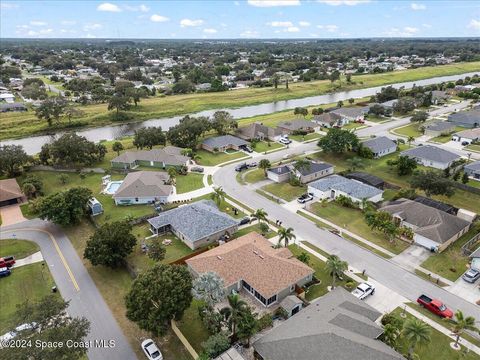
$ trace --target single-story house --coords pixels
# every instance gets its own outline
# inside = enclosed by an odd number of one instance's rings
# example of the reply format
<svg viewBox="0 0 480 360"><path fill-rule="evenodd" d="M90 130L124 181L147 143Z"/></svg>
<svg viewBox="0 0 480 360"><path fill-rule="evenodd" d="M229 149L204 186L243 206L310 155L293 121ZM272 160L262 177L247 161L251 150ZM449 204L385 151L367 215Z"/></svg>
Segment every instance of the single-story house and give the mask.
<svg viewBox="0 0 480 360"><path fill-rule="evenodd" d="M444 91L443 91L436 90L432 91L432 103L436 105L445 103L449 100L451 96Z"/></svg>
<svg viewBox="0 0 480 360"><path fill-rule="evenodd" d="M244 127L239 128L237 131L237 136L245 140L249 141L254 139L261 140L274 140L278 136L282 134L281 130L277 128L272 128L264 125L260 123L256 122Z"/></svg>
<svg viewBox="0 0 480 360"><path fill-rule="evenodd" d="M21 190L15 178L8 179L0 180L0 207L5 206L21 203L27 199Z"/></svg>
<svg viewBox="0 0 480 360"><path fill-rule="evenodd" d="M6 104L0 104L0 112L21 112L28 111L27 107L22 103L8 103Z"/></svg>
<svg viewBox="0 0 480 360"><path fill-rule="evenodd" d="M295 132L301 131L308 132L313 132L320 126L314 122L306 120L300 119L293 119L295 120L283 121L277 124L277 129L279 129L282 133L283 134L291 134Z"/></svg>
<svg viewBox="0 0 480 360"><path fill-rule="evenodd" d="M361 107L343 107L336 109L330 112L338 115L347 120L347 122L363 121L366 113L365 108Z"/></svg>
<svg viewBox="0 0 480 360"><path fill-rule="evenodd" d="M467 142L470 144L474 142L480 142L480 128L474 128L466 130L453 134L452 139L453 141L462 142L460 143Z"/></svg>
<svg viewBox="0 0 480 360"><path fill-rule="evenodd" d="M353 201L361 204L362 200L365 199L374 203L382 201L383 190L378 189L374 187L355 180L350 179L337 175L332 175L308 184L308 192L321 199L334 199L341 195L348 197Z"/></svg>
<svg viewBox="0 0 480 360"><path fill-rule="evenodd" d="M361 145L371 150L375 158L379 158L392 153L397 150L397 144L392 140L385 136L378 137L372 138L365 141L361 142Z"/></svg>
<svg viewBox="0 0 480 360"><path fill-rule="evenodd" d="M457 112L452 114L448 116L448 120L456 125L468 128L473 128L480 127L480 107L478 107L470 110Z"/></svg>
<svg viewBox="0 0 480 360"><path fill-rule="evenodd" d="M96 216L102 214L104 210L102 204L95 198L93 197L88 200L87 205L89 209L92 216Z"/></svg>
<svg viewBox="0 0 480 360"><path fill-rule="evenodd" d="M280 302L287 296L295 292L296 287L300 287L311 281L314 270L300 261L286 248L275 249L269 241L257 232L252 232L186 260L187 266L195 277L206 272L215 272L222 278L226 287L227 293L245 291L259 301L263 306L267 307Z"/></svg>
<svg viewBox="0 0 480 360"><path fill-rule="evenodd" d="M429 145L425 145L406 150L400 153L401 156L406 156L410 158L414 159L420 164L425 166L443 170L451 166L453 162L460 159L461 157L454 153L435 146Z"/></svg>
<svg viewBox="0 0 480 360"><path fill-rule="evenodd" d="M253 343L255 359L262 360L349 360L358 359L381 360L404 360L404 357L379 339L385 330L376 321L382 314L368 304L358 299L341 287L337 288L321 297L279 325L272 328Z"/></svg>
<svg viewBox="0 0 480 360"><path fill-rule="evenodd" d="M202 142L201 147L206 150L212 152L218 151L223 152L229 149L240 150L241 147L248 145L246 141L237 137L230 135L222 135L224 136L211 137L206 139Z"/></svg>
<svg viewBox="0 0 480 360"><path fill-rule="evenodd" d="M15 100L15 96L13 94L9 93L4 93L0 94L0 101L3 101L10 104L13 104Z"/></svg>
<svg viewBox="0 0 480 360"><path fill-rule="evenodd" d="M362 172L350 172L346 174L345 173L345 177L355 180L374 187L380 189L384 189L385 183L383 179L374 175L368 173Z"/></svg>
<svg viewBox="0 0 480 360"><path fill-rule="evenodd" d="M211 244L230 236L238 230L238 221L219 210L213 201L207 200L202 200L166 211L155 217L148 219L150 225L150 229L153 234L162 234L170 231L186 244L190 248L194 250L206 245Z"/></svg>
<svg viewBox="0 0 480 360"><path fill-rule="evenodd" d="M394 221L400 226L405 226L411 228L414 232L414 242L428 249L441 252L463 235L470 229L471 223L461 218L435 208L426 205L419 202L407 199L401 199L391 202L379 209L390 213L393 217Z"/></svg>
<svg viewBox="0 0 480 360"><path fill-rule="evenodd" d="M425 131L424 134L428 136L435 137L451 134L455 129L455 124L445 121L441 121L439 122L435 122L430 124L425 127Z"/></svg>
<svg viewBox="0 0 480 360"><path fill-rule="evenodd" d="M329 128L336 126L343 126L349 123L349 120L339 115L332 112L327 112L329 113L324 113L319 115L315 115L313 119L319 126Z"/></svg>
<svg viewBox="0 0 480 360"><path fill-rule="evenodd" d="M456 216L459 210L459 209L449 204L438 201L427 197L422 196L418 196L413 200L420 203L448 213L452 215Z"/></svg>
<svg viewBox="0 0 480 360"><path fill-rule="evenodd" d="M304 184L323 177L333 174L334 170L334 166L328 163L320 162L309 161L310 165L309 167L304 167L300 169L295 169L295 163L285 164L287 165L281 165L267 170L267 177L275 182L279 183L289 181L291 174L299 178L300 182Z"/></svg>
<svg viewBox="0 0 480 360"><path fill-rule="evenodd" d="M161 149L157 149L137 151L127 151L111 160L111 164L112 168L121 169L133 169L140 166L160 168L164 169L169 166L176 166L174 167L186 166L190 160L187 156L181 155L181 148L177 148L172 146L168 146Z"/></svg>
<svg viewBox="0 0 480 360"><path fill-rule="evenodd" d="M476 180L479 180L480 182L480 161L476 161L476 162L471 163L464 166L464 172L468 174L468 176Z"/></svg>
<svg viewBox="0 0 480 360"><path fill-rule="evenodd" d="M391 110L393 110L396 105L398 101L398 99L392 99L394 100L390 100L379 104L382 106L386 109Z"/></svg>
<svg viewBox="0 0 480 360"><path fill-rule="evenodd" d="M130 172L125 178L122 183L113 196L116 205L148 204L157 202L166 203L168 202L170 196L174 194L174 186L167 184L169 176L166 172L146 171Z"/></svg>

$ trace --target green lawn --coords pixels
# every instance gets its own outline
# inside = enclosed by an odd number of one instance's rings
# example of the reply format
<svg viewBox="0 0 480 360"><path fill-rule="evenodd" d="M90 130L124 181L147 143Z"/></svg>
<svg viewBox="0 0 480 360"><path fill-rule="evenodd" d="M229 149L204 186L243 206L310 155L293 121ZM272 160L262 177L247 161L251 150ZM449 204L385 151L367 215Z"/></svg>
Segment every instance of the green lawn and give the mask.
<svg viewBox="0 0 480 360"><path fill-rule="evenodd" d="M16 239L6 239L0 241L0 257L8 256L13 255L17 259L21 259L39 251L40 251L40 247L35 243L31 241Z"/></svg>
<svg viewBox="0 0 480 360"><path fill-rule="evenodd" d="M306 186L292 186L287 182L285 183L275 183L263 186L262 188L263 190L272 194L287 201L291 201L295 199L306 192Z"/></svg>
<svg viewBox="0 0 480 360"><path fill-rule="evenodd" d="M369 115L365 116L365 120L372 122L376 122L377 123L386 121L390 121L391 119L390 117L386 117L374 115L372 114L367 114Z"/></svg>
<svg viewBox="0 0 480 360"><path fill-rule="evenodd" d="M310 133L304 136L302 135L289 135L289 138L292 140L300 142L305 142L316 139L318 139L323 136L322 135L318 133L315 132L311 133Z"/></svg>
<svg viewBox="0 0 480 360"><path fill-rule="evenodd" d="M203 188L204 187L203 182L203 174L189 173L186 175L179 175L175 178L176 182L176 190L177 194L185 193L188 192Z"/></svg>
<svg viewBox="0 0 480 360"><path fill-rule="evenodd" d="M199 156L199 160L196 162L200 165L207 166L213 166L218 165L222 163L234 160L248 156L244 153L239 151L231 153L219 152L215 153L209 152L205 150L200 150L196 152Z"/></svg>
<svg viewBox="0 0 480 360"><path fill-rule="evenodd" d="M298 256L303 252L308 253L310 257L308 265L315 271L314 275L319 281L319 283L311 286L306 290L306 300L311 301L321 296L325 295L328 291L327 287L332 285L332 278L328 272L325 268L325 262L314 256L306 251L295 244L288 245L288 247L294 256ZM345 276L341 281L337 279L336 286L345 286L346 282L352 281L349 277ZM355 282L352 288L356 286Z"/></svg>
<svg viewBox="0 0 480 360"><path fill-rule="evenodd" d="M281 144L276 142L271 142L261 141L257 143L254 149L255 152L259 153L263 153L266 151L270 151L278 149L284 148L285 146Z"/></svg>
<svg viewBox="0 0 480 360"><path fill-rule="evenodd" d="M471 144L467 146L466 149L472 150L473 151L480 152L480 144Z"/></svg>
<svg viewBox="0 0 480 360"><path fill-rule="evenodd" d="M221 211L224 212L234 218L238 219L242 218L246 216L246 214L239 210L238 210L236 216L233 209L231 204L230 204L225 201L221 201L220 205L218 206ZM197 198L193 199L193 201L197 201L205 199L208 200L212 200L211 197L211 193L210 193Z"/></svg>
<svg viewBox="0 0 480 360"><path fill-rule="evenodd" d="M254 183L267 179L265 176L264 171L263 169L258 168L254 170L252 170L247 172L243 178L245 182L250 183Z"/></svg>
<svg viewBox="0 0 480 360"><path fill-rule="evenodd" d="M479 355L473 352L463 353L463 351L459 351L453 350L450 346L450 344L453 340L435 329L430 327L431 331L430 336L431 341L429 343L422 346L418 346L415 351L419 359L424 360L435 360L439 359L458 360L479 360ZM396 347L399 352L406 355L409 343L401 336ZM399 315L403 311L400 307L393 311L394 314ZM413 318L413 315L406 313L407 318Z"/></svg>
<svg viewBox="0 0 480 360"><path fill-rule="evenodd" d="M441 253L433 254L421 264L422 267L436 274L453 281L457 280L463 273L467 269L467 265L469 261L469 257L462 256L461 247L475 235L480 231L480 224L477 223L472 229L465 234Z"/></svg>
<svg viewBox="0 0 480 360"><path fill-rule="evenodd" d="M34 302L37 301L51 293L51 287L55 285L49 270L49 267L42 262L23 266L18 268L14 268L10 276L1 279L1 288L5 295L2 298L2 302L0 314L0 335L21 324L15 322L16 306L27 300ZM61 295L57 293L59 297Z"/></svg>
<svg viewBox="0 0 480 360"><path fill-rule="evenodd" d="M323 250L314 245L307 241L302 241L301 243L318 253L326 257L327 257L331 254L329 254Z"/></svg>
<svg viewBox="0 0 480 360"><path fill-rule="evenodd" d="M365 222L363 213L360 210L343 207L334 202L330 202L324 205L318 202L311 205L311 211L317 215L336 224L337 225L346 229L396 254L400 253L408 247L407 243L397 239L394 244L385 239L384 235L376 231L372 231Z"/></svg>
<svg viewBox="0 0 480 360"><path fill-rule="evenodd" d="M410 137L411 136L415 138L422 136L423 134L420 130L420 126L423 126L421 125L416 123L412 123L412 124L398 128L392 130L393 133L396 134L402 135L406 137Z"/></svg>
<svg viewBox="0 0 480 360"><path fill-rule="evenodd" d="M194 299L189 308L185 312L181 320L177 322L178 327L187 340L197 353L201 353L203 350L202 343L208 339L209 335L208 331L204 326L199 316L198 311L198 307L202 305L202 302Z"/></svg>
<svg viewBox="0 0 480 360"><path fill-rule="evenodd" d="M357 123L351 122L347 124L343 126L342 125L342 129L346 130L350 130L355 129L362 127L369 127L364 124Z"/></svg>
<svg viewBox="0 0 480 360"><path fill-rule="evenodd" d="M247 234L254 231L260 234L261 234L260 226L259 225L258 221L255 221L255 224L241 229L236 232L232 237L233 238L237 238ZM275 237L277 234L276 232L270 229L264 236L268 239Z"/></svg>

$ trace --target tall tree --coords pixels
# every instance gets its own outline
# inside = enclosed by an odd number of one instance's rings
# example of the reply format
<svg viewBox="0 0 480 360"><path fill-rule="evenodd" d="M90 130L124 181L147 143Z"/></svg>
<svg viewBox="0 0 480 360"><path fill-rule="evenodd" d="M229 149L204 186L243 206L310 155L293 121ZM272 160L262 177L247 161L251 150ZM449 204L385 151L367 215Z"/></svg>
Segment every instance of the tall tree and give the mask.
<svg viewBox="0 0 480 360"><path fill-rule="evenodd" d="M106 223L96 230L87 242L84 252L84 258L88 259L94 265L103 265L112 268L116 268L125 265L127 256L132 252L136 244L136 237L131 233L132 229L132 225L125 221L119 221L111 223Z"/></svg>
<svg viewBox="0 0 480 360"><path fill-rule="evenodd" d="M450 197L455 193L454 181L443 176L439 172L431 170L426 170L424 171L419 171L415 172L410 181L411 188L418 189L424 190L427 196L438 195L444 195Z"/></svg>
<svg viewBox="0 0 480 360"><path fill-rule="evenodd" d="M166 250L161 241L158 237L153 237L150 241L148 245L148 256L153 260L158 262L163 260L164 259L166 254Z"/></svg>
<svg viewBox="0 0 480 360"><path fill-rule="evenodd" d="M67 104L64 98L59 96L60 97L55 97L44 100L40 106L35 110L36 116L40 119L45 119L51 127L53 119L58 121L60 117L64 114Z"/></svg>
<svg viewBox="0 0 480 360"><path fill-rule="evenodd" d="M211 124L208 118L203 117L195 118L188 116L186 116L180 120L179 124L170 128L167 133L167 138L172 145L192 149L196 149L198 144L199 139L203 134L211 129Z"/></svg>
<svg viewBox="0 0 480 360"><path fill-rule="evenodd" d="M413 114L410 120L412 122L420 123L424 123L428 118L428 113L424 111L418 111Z"/></svg>
<svg viewBox="0 0 480 360"><path fill-rule="evenodd" d="M122 143L118 141L117 141L113 143L112 148L113 151L117 152L117 156L121 155L120 154L120 151L124 150L124 147Z"/></svg>
<svg viewBox="0 0 480 360"><path fill-rule="evenodd" d="M257 219L259 223L263 221L265 221L266 223L268 214L262 207L261 209L257 209L252 215L253 218Z"/></svg>
<svg viewBox="0 0 480 360"><path fill-rule="evenodd" d="M256 314L252 312L252 310L248 305L242 314L238 323L238 328L237 335L239 339L246 342L247 349L250 345L250 340L253 335L258 331L258 322L256 318Z"/></svg>
<svg viewBox="0 0 480 360"><path fill-rule="evenodd" d="M221 309L220 312L228 323L234 337L236 336L236 327L248 306L246 302L240 299L239 294L232 294L227 296L228 306Z"/></svg>
<svg viewBox="0 0 480 360"><path fill-rule="evenodd" d="M161 127L147 127L136 130L135 129L133 144L138 149L148 148L151 149L157 145L166 145L166 137Z"/></svg>
<svg viewBox="0 0 480 360"><path fill-rule="evenodd" d="M217 273L213 272L206 272L201 274L193 281L193 285L192 292L194 298L200 300L204 301L209 307L213 308L213 306L220 302L225 298L226 294L226 290L225 285L223 280Z"/></svg>
<svg viewBox="0 0 480 360"><path fill-rule="evenodd" d="M227 134L238 127L238 123L229 112L225 111L216 111L213 115L211 122L211 126L219 135L223 135Z"/></svg>
<svg viewBox="0 0 480 360"><path fill-rule="evenodd" d="M311 166L311 162L309 160L302 158L298 160L293 165L296 170L300 172L303 170L310 170Z"/></svg>
<svg viewBox="0 0 480 360"><path fill-rule="evenodd" d="M192 278L186 266L157 264L139 275L134 281L129 292L125 298L125 302L127 310L127 318L137 323L141 329L152 332L155 335L164 335L168 328L169 321L173 319L180 320L184 312L190 306L192 299Z"/></svg>
<svg viewBox="0 0 480 360"><path fill-rule="evenodd" d="M403 176L412 174L415 169L417 168L417 164L416 160L407 156L399 156L397 159L393 160L387 160L387 165L396 167L397 173L399 176Z"/></svg>
<svg viewBox="0 0 480 360"><path fill-rule="evenodd" d="M476 325L475 317L469 316L465 317L461 310L457 310L454 319L451 319L452 325L452 331L455 336L455 342L454 347L459 348L459 341L461 336L465 330L475 331L476 332L480 332Z"/></svg>
<svg viewBox="0 0 480 360"><path fill-rule="evenodd" d="M332 277L332 289L336 288L335 287L336 279L341 277L344 273L344 272L348 270L348 263L344 261L343 261L336 255L329 255L325 266L327 270L330 274Z"/></svg>
<svg viewBox="0 0 480 360"><path fill-rule="evenodd" d="M222 187L214 187L211 195L211 199L218 205L216 206L220 206L220 205L225 199L226 194Z"/></svg>
<svg viewBox="0 0 480 360"><path fill-rule="evenodd" d="M0 147L0 173L4 173L9 177L13 177L17 175L23 171L23 167L27 165L31 161L31 157L27 155L22 146L20 145L4 145Z"/></svg>
<svg viewBox="0 0 480 360"><path fill-rule="evenodd" d="M428 344L431 340L430 335L431 331L430 327L424 322L416 318L411 318L406 320L403 327L402 334L409 344L408 351L408 360L414 360L414 352L417 345Z"/></svg>
<svg viewBox="0 0 480 360"><path fill-rule="evenodd" d="M269 160L267 159L263 159L259 161L258 167L261 169L263 169L265 177L267 176L267 168L268 170L271 166L271 164Z"/></svg>
<svg viewBox="0 0 480 360"><path fill-rule="evenodd" d="M121 110L127 110L130 106L130 97L122 95L117 93L117 94L112 95L108 100L108 110L116 110L116 116L118 119Z"/></svg>
<svg viewBox="0 0 480 360"><path fill-rule="evenodd" d="M324 152L343 153L352 149L358 146L359 140L357 136L353 132L336 128L330 128L326 136L322 137L318 142L318 145Z"/></svg>
<svg viewBox="0 0 480 360"><path fill-rule="evenodd" d="M294 233L294 229L290 227L286 228L282 227L280 227L278 231L279 240L278 241L278 246L281 246L282 240L283 242L285 247L287 247L288 246L290 241L296 238L295 234Z"/></svg>
<svg viewBox="0 0 480 360"><path fill-rule="evenodd" d="M365 167L364 162L361 158L357 157L352 157L354 158L351 158L346 161L348 165L348 169L353 172L358 169Z"/></svg>

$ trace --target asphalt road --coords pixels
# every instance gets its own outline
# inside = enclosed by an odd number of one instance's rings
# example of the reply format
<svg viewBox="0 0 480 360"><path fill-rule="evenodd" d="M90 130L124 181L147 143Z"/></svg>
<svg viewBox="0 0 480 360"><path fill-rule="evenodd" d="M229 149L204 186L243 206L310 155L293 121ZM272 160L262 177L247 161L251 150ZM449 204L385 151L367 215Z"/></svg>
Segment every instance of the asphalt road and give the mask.
<svg viewBox="0 0 480 360"><path fill-rule="evenodd" d="M0 239L13 238L30 240L35 242L40 246L42 254L51 272L57 286L62 296L66 301L70 301L68 312L71 316L80 317L85 316L90 322L90 332L86 340L115 340L115 346L111 348L92 347L88 351L88 357L92 360L118 359L131 360L137 358L131 347L111 312L69 240L59 227L47 222L36 219L1 228ZM55 241L51 239L52 235Z"/></svg>

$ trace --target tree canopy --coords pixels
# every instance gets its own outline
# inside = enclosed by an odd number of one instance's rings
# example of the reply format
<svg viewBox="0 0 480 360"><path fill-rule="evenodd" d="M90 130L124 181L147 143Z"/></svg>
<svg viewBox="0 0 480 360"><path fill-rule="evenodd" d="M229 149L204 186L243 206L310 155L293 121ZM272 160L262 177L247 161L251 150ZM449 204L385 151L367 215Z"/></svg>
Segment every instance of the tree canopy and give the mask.
<svg viewBox="0 0 480 360"><path fill-rule="evenodd" d="M413 175L410 181L411 188L418 189L425 191L427 196L438 195L444 195L450 197L455 193L455 188L452 180L445 177L440 173L436 171L432 170L427 170L423 171L416 171Z"/></svg>
<svg viewBox="0 0 480 360"><path fill-rule="evenodd" d="M9 177L13 177L22 172L24 167L31 161L31 157L27 155L22 146L18 145L4 145L0 147L0 173L4 173Z"/></svg>
<svg viewBox="0 0 480 360"><path fill-rule="evenodd" d="M318 146L322 148L323 151L328 152L339 153L343 153L352 149L358 146L359 140L357 136L353 133L349 131L336 128L330 128L326 136L322 137L318 142Z"/></svg>
<svg viewBox="0 0 480 360"><path fill-rule="evenodd" d="M138 150L138 148L142 149L146 147L147 148L152 149L156 145L166 145L166 137L161 127L145 127L147 128L142 128L135 131L134 137L133 144Z"/></svg>
<svg viewBox="0 0 480 360"><path fill-rule="evenodd" d="M167 133L167 138L171 144L175 146L194 149L197 147L199 139L204 133L211 129L211 124L207 117L200 117L196 118L188 116L186 116L180 120L180 123L175 126L170 128Z"/></svg>

